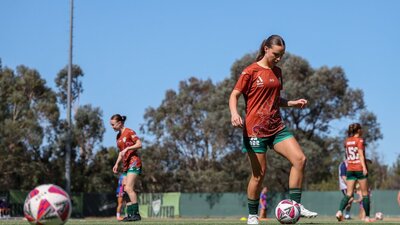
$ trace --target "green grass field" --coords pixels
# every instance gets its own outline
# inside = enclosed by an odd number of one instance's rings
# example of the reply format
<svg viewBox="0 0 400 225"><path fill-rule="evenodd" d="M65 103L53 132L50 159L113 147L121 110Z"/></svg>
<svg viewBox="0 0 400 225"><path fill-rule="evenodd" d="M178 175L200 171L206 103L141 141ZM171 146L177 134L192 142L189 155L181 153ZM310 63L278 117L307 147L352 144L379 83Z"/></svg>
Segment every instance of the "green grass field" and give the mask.
<svg viewBox="0 0 400 225"><path fill-rule="evenodd" d="M144 219L138 222L128 222L128 223L116 221L114 218L86 218L84 219L71 219L65 224L70 225L116 225L127 224L150 225L220 225L245 225L247 221L241 221L238 219L203 219L199 218L187 219ZM335 224L335 225L339 224L360 225L365 223L359 220L353 220L341 222L337 222L334 218L322 217L321 218L309 219L301 219L297 224L322 224L326 225ZM29 223L20 218L19 218L20 219L4 220L0 220L0 225L26 225ZM373 224L400 224L400 218L386 218L382 221L373 222ZM266 221L260 221L260 224L280 224L274 219L270 219Z"/></svg>

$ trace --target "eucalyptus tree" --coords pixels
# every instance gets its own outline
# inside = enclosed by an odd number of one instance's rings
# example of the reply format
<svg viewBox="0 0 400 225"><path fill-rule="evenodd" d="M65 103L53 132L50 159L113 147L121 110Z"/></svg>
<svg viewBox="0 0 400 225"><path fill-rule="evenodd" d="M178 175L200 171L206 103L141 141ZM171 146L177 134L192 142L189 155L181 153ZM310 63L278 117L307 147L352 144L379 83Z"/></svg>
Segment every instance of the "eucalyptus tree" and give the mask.
<svg viewBox="0 0 400 225"><path fill-rule="evenodd" d="M21 65L14 70L6 67L0 70L0 168L2 168L2 176L0 176L0 186L5 189L17 188L20 189L29 189L42 182L48 181L52 172L49 168L48 165L53 156L52 152L47 152L43 145L52 140L54 136L53 130L57 126L59 117L59 111L56 100L56 93L49 88L46 83L37 70Z"/></svg>
<svg viewBox="0 0 400 225"><path fill-rule="evenodd" d="M72 150L71 159L71 181L72 185L71 189L74 191L87 191L87 188L92 185L87 182L87 178L88 174L92 174L92 170L91 166L96 154L96 147L100 146L102 142L105 129L103 121L103 115L102 111L99 107L95 107L89 104L79 105L79 98L83 91L83 85L81 81L85 74L79 65L73 65L72 70L72 76L71 99L74 110L73 109L72 133L71 146ZM55 79L56 86L58 90L57 96L60 104L62 104L65 108L67 104L67 67L64 67L57 75ZM62 153L66 146L66 132L67 125L66 120L62 119L58 128L58 138L57 147ZM62 165L63 161L60 161L60 168ZM105 183L110 180L104 180Z"/></svg>

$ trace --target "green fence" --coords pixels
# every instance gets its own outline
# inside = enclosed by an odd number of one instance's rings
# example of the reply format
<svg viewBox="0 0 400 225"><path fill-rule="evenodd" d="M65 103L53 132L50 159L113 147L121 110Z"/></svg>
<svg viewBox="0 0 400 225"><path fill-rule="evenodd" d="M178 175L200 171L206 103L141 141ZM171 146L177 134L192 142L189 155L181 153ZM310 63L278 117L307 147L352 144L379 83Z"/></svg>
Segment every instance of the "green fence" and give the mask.
<svg viewBox="0 0 400 225"><path fill-rule="evenodd" d="M138 195L139 206L142 217L157 217L161 218L170 217L240 217L247 215L247 197L245 193L151 193ZM116 197L114 193L73 193L72 198L73 210L72 217L104 216L115 216L116 201ZM337 210L343 193L337 191L331 192L303 192L302 197L302 203L305 207L317 212L322 216L333 216ZM383 212L385 216L400 216L400 208L396 202L397 191L373 191L371 198L371 216L378 212ZM23 216L23 203L28 192L18 191L13 190L8 192L3 192L2 195L7 196L11 204L13 216ZM269 217L273 217L275 207L279 201L288 197L287 193L279 193L269 192L267 198L268 206L267 213ZM353 218L358 214L359 208L359 204L353 204L352 211Z"/></svg>
<svg viewBox="0 0 400 225"><path fill-rule="evenodd" d="M71 198L72 206L72 217L78 218L81 217L86 217L90 216L103 217L115 216L117 203L117 199L115 193L73 193ZM157 217L161 218L170 217L179 217L180 199L180 193L149 193L147 194L139 194L138 197L139 206L142 217ZM11 216L23 216L23 206L25 199L29 192L23 191L12 190L8 192L0 192L1 196L8 199L11 205Z"/></svg>
<svg viewBox="0 0 400 225"><path fill-rule="evenodd" d="M247 197L245 193L221 193L217 194L207 193L192 193L194 194L182 193L180 201L180 217L241 217L247 215ZM338 191L334 191L330 192L302 192L302 204L309 209L317 212L322 216L333 216L337 211L342 197L342 193ZM400 216L400 208L396 201L397 191L373 191L371 198L371 215L373 215L377 212L383 212L385 216ZM267 211L268 216L272 218L276 206L279 201L283 199L288 198L288 194L284 193L277 193L269 192L267 199L268 206ZM357 217L359 210L359 204L353 203L351 213L353 217Z"/></svg>
<svg viewBox="0 0 400 225"><path fill-rule="evenodd" d="M180 213L181 217L238 217L247 216L248 210L247 201L247 197L246 193L194 193L190 194L186 193L182 193L180 203L181 209ZM274 208L278 201L279 200L284 199L288 197L285 193L268 193L267 201L269 206L270 206L267 210L268 215L273 215L272 208Z"/></svg>

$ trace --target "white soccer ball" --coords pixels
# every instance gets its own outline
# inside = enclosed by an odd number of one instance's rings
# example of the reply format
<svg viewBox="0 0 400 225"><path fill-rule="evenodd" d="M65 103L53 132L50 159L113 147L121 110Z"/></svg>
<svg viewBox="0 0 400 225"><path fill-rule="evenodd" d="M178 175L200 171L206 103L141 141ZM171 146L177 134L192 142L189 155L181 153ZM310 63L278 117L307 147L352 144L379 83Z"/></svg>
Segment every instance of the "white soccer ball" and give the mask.
<svg viewBox="0 0 400 225"><path fill-rule="evenodd" d="M383 220L384 216L385 215L381 212L377 212L375 215L375 219L378 220Z"/></svg>
<svg viewBox="0 0 400 225"><path fill-rule="evenodd" d="M56 185L50 184L46 184L38 186L31 191L26 198L24 205L24 215L27 220L30 224L55 225L61 225L67 222L70 216L72 211L72 207L69 195L60 187Z"/></svg>
<svg viewBox="0 0 400 225"><path fill-rule="evenodd" d="M300 205L296 202L292 200L287 199L280 201L275 210L275 215L278 221L282 224L294 224L299 220L300 216Z"/></svg>

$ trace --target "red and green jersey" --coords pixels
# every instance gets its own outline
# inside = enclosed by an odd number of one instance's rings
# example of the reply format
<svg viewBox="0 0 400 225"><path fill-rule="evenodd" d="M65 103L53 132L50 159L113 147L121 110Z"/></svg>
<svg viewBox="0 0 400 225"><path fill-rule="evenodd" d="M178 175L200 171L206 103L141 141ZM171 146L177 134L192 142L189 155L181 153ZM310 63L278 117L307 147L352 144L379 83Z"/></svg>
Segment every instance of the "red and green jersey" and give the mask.
<svg viewBox="0 0 400 225"><path fill-rule="evenodd" d="M364 155L365 157L365 153L364 142L362 138L358 137L348 137L345 142L346 156L348 163L347 171L363 171L363 170L360 158L358 151L360 148L363 152L364 150Z"/></svg>
<svg viewBox="0 0 400 225"><path fill-rule="evenodd" d="M120 151L122 151L126 148L134 145L139 139L134 131L128 128L125 128L119 135L117 138L117 145ZM126 172L133 164L136 168L141 166L141 160L137 151L138 150L128 150L123 157L123 171Z"/></svg>
<svg viewBox="0 0 400 225"><path fill-rule="evenodd" d="M280 92L282 89L282 79L281 70L278 66L271 69L264 68L255 63L245 68L240 76L234 88L242 93L245 99L246 105L246 115L244 127L244 136L249 137L268 137L275 134L284 128L284 126L279 109L280 97Z"/></svg>

